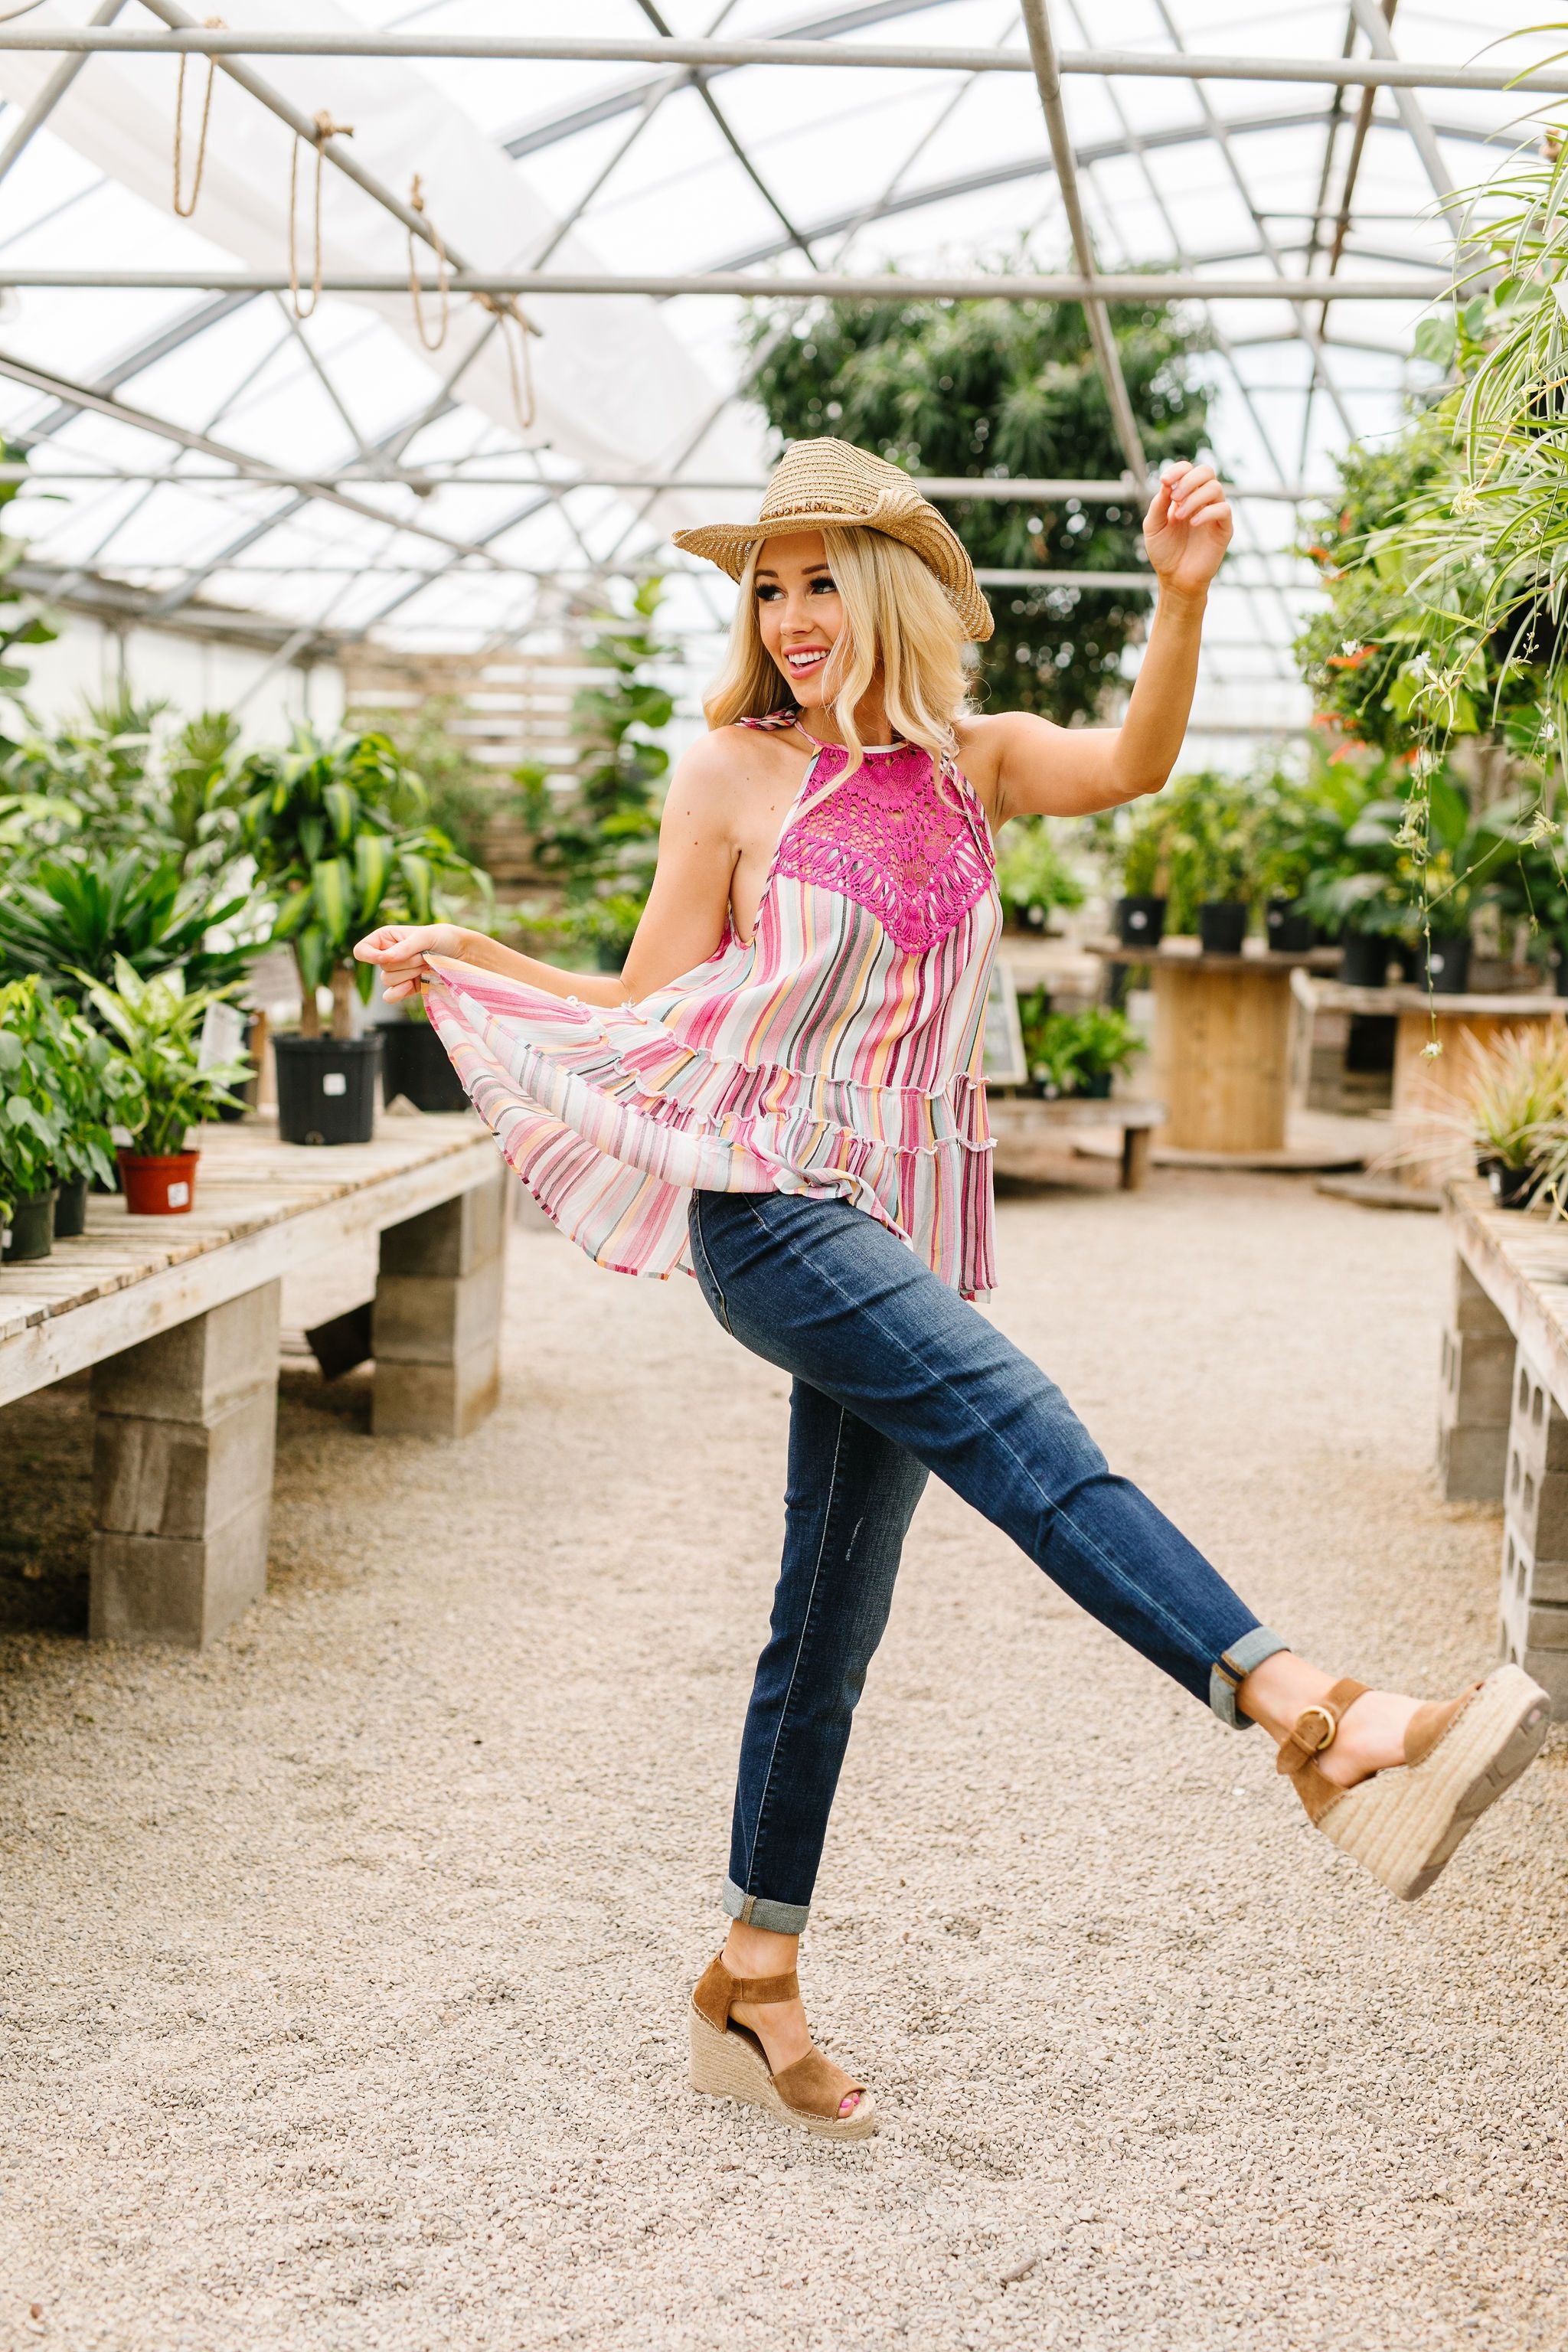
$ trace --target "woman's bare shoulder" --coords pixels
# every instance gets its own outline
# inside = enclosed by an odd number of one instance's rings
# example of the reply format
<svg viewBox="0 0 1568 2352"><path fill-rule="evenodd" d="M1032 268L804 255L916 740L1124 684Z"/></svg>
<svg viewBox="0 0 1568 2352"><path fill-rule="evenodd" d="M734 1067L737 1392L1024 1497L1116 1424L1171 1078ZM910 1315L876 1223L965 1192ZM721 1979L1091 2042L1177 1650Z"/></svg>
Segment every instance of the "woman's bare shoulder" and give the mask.
<svg viewBox="0 0 1568 2352"><path fill-rule="evenodd" d="M805 762L782 737L733 724L710 730L691 743L677 761L666 806L678 805L695 817L721 821L732 839L744 843L757 820L773 806L781 786L792 789Z"/></svg>

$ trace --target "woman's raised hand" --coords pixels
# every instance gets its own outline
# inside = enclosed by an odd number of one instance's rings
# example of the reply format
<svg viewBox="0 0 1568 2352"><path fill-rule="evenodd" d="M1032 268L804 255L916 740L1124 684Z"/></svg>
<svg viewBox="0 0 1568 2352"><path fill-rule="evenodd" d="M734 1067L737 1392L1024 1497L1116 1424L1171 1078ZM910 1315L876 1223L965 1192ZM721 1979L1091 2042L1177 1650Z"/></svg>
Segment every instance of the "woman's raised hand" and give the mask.
<svg viewBox="0 0 1568 2352"><path fill-rule="evenodd" d="M1234 519L1214 467L1181 461L1168 467L1158 487L1143 521L1143 539L1150 560L1162 587L1184 593L1203 594L1218 569L1233 534Z"/></svg>
<svg viewBox="0 0 1568 2352"><path fill-rule="evenodd" d="M460 960L462 945L459 928L447 922L423 926L384 925L357 942L353 950L355 959L382 968L384 999L395 1003L414 993L426 975L426 958L431 955Z"/></svg>

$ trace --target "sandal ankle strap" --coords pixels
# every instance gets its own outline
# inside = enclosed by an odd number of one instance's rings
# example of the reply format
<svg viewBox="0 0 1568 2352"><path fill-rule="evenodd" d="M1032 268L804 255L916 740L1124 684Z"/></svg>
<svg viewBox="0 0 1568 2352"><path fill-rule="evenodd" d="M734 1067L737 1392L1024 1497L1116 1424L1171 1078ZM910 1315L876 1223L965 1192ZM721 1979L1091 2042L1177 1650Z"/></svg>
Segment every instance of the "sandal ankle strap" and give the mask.
<svg viewBox="0 0 1568 2352"><path fill-rule="evenodd" d="M766 2005L798 1998L798 1977L795 1970L766 1978L740 1978L730 1972L721 1954L711 1962L695 1990L692 2000L699 2011L720 2032L725 2030L732 2004Z"/></svg>
<svg viewBox="0 0 1568 2352"><path fill-rule="evenodd" d="M1321 1701L1302 1711L1287 1738L1279 1746L1276 1771L1295 1778L1314 1765L1315 1759L1333 1744L1342 1715L1369 1687L1348 1676L1336 1681Z"/></svg>

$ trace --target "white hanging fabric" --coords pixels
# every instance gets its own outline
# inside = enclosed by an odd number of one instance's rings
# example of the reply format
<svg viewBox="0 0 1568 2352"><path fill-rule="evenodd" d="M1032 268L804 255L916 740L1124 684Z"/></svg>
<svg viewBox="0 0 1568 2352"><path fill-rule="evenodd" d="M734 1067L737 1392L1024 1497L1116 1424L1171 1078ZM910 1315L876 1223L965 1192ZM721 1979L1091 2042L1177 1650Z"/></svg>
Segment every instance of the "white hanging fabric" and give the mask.
<svg viewBox="0 0 1568 2352"><path fill-rule="evenodd" d="M173 267L217 247L235 266L283 272L287 268L290 157L296 142L290 128L220 70L215 84L199 206L190 227L174 218L171 199L177 60L108 53L91 57L49 119L47 130L168 218L169 239L150 260ZM353 128L353 155L402 200L418 173L429 217L446 242L477 268L500 272L526 268L549 240L555 218L519 168L460 108L409 61L386 58L262 57L254 69L308 119L321 110ZM529 296L524 308L542 331L530 341L537 414L530 438L593 469L659 475L683 459L722 393L670 329L658 304L645 297ZM324 274L407 273L409 236L401 222L328 163L322 180L321 248ZM438 355L425 352L407 294L331 297L375 310L440 381L491 320L476 302L454 298L450 335ZM516 434L516 385L500 329L461 379L458 397ZM760 435L730 411L701 439L699 471L744 478L763 469ZM57 62L44 53L0 51L0 95L26 106ZM300 22L299 0L225 0L225 24L232 29L286 30ZM300 273L308 289L312 261L315 153L299 153ZM714 517L713 497L666 496L652 514L666 529ZM363 22L335 0L310 0L310 30L363 29ZM551 257L563 269L594 271L605 265L574 230ZM193 141L205 59L187 67L186 142ZM48 0L29 26L79 19ZM437 257L416 245L435 304Z"/></svg>

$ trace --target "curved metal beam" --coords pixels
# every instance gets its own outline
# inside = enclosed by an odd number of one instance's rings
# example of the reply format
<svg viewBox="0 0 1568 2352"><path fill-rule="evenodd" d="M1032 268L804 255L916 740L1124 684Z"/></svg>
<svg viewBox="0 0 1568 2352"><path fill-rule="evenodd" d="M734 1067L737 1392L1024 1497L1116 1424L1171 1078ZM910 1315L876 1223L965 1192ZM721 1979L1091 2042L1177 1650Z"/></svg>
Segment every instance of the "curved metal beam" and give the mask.
<svg viewBox="0 0 1568 2352"><path fill-rule="evenodd" d="M863 206L810 224L804 233L815 239L842 233L857 224L919 210L941 202L1045 174L1050 170L1048 159L1036 152L900 192L871 213ZM1138 134L1137 140L1119 137L1081 143L1075 149L1080 168L1132 155L1137 145L1148 151L1211 142L1207 129L1200 121ZM1282 130L1311 127L1328 121L1323 109L1239 118L1226 124L1232 136L1264 135ZM771 240L718 258L710 267L727 271L750 268L792 249L786 240ZM1435 125L1441 139L1492 146L1496 140L1473 126ZM1373 127L1403 137L1401 125L1376 121Z"/></svg>

